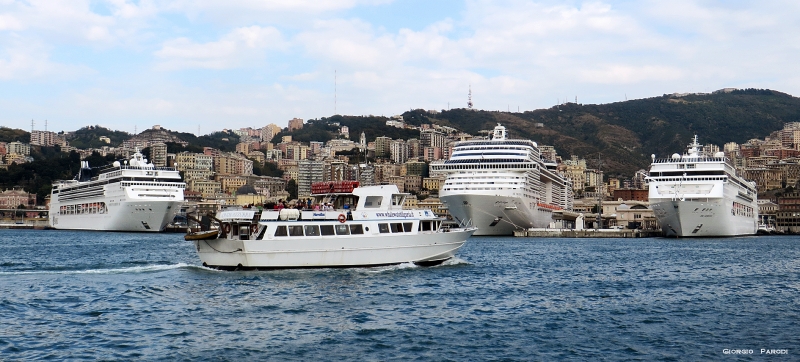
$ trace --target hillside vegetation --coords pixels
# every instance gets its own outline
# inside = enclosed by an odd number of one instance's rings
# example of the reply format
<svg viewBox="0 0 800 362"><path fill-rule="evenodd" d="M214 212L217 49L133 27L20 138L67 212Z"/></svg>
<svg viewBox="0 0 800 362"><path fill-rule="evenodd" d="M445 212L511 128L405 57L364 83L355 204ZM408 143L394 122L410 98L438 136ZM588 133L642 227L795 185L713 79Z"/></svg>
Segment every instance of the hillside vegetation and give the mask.
<svg viewBox="0 0 800 362"><path fill-rule="evenodd" d="M540 144L553 145L563 158L575 155L586 158L591 167L596 167L599 154L605 173L630 177L637 169L645 169L649 166L651 153L661 157L678 152L683 152L693 136L698 135L701 144L717 144L721 148L727 142L743 143L752 138L762 139L771 133L783 128L784 123L800 121L800 98L769 90L746 89L730 92L677 97L672 95L600 105L584 105L569 103L552 108L519 113L476 111L455 109L428 116L431 122L458 128L475 135L481 130L491 130L498 122L507 127L511 137L532 139Z"/></svg>

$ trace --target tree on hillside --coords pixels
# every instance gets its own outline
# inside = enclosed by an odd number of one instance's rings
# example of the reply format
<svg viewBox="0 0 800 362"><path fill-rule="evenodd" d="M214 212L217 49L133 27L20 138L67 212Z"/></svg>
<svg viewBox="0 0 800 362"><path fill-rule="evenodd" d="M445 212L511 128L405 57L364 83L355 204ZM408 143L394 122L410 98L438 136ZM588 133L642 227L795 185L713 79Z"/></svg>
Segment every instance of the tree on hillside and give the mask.
<svg viewBox="0 0 800 362"><path fill-rule="evenodd" d="M15 142L30 143L30 133L20 129L13 129L3 126L0 129L0 142Z"/></svg>

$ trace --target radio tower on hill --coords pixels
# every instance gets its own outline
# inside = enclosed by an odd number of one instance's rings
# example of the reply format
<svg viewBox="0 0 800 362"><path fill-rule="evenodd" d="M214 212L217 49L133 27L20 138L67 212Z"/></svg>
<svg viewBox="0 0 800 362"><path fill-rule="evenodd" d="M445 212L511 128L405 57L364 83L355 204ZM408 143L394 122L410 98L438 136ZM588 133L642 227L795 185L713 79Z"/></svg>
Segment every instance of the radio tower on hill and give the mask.
<svg viewBox="0 0 800 362"><path fill-rule="evenodd" d="M469 85L468 102L468 109L471 110L473 109L473 104L471 94L471 84Z"/></svg>

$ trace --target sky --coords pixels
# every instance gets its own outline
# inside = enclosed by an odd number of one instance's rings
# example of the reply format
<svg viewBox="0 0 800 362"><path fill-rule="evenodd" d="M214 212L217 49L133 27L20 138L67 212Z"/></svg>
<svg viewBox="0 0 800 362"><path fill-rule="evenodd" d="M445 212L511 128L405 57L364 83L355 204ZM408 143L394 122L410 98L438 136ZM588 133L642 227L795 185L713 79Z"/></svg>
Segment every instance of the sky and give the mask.
<svg viewBox="0 0 800 362"><path fill-rule="evenodd" d="M158 125L171 130L202 135L224 129L259 128L271 123L284 127L291 118L313 119L335 115L396 115L411 109L439 110L466 107L470 90L476 110L522 111L549 108L564 101L598 104L687 92L709 92L726 87L771 89L794 95L800 94L800 1L703 1L697 0L643 1L395 0L142 0L138 1L116 0L0 0L0 126L29 130L70 131L92 125L133 133Z"/></svg>

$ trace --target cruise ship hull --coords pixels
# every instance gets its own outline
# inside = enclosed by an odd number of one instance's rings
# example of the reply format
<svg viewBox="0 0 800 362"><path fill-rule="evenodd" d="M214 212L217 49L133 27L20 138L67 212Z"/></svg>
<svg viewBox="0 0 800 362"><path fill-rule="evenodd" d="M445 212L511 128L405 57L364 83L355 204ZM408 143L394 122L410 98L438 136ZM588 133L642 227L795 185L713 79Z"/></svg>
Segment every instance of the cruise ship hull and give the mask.
<svg viewBox="0 0 800 362"><path fill-rule="evenodd" d="M734 236L755 235L757 231L757 218L740 215L734 215L731 211L730 203L720 199L711 199L707 201L686 201L672 200L650 203L652 208L665 236L670 237L727 237Z"/></svg>
<svg viewBox="0 0 800 362"><path fill-rule="evenodd" d="M552 211L536 207L532 208L518 197L472 194L454 194L441 196L441 200L447 207L450 214L456 219L463 222L469 222L478 229L474 235L482 235L511 236L515 230L521 230L531 228L543 228L548 226L552 220Z"/></svg>
<svg viewBox="0 0 800 362"><path fill-rule="evenodd" d="M113 231L142 232L162 232L174 218L179 211L183 201L135 201L119 203L115 206L108 206L108 213L73 215L61 215L51 212L50 219L50 226L56 229L74 230ZM84 202L91 202L90 199Z"/></svg>

